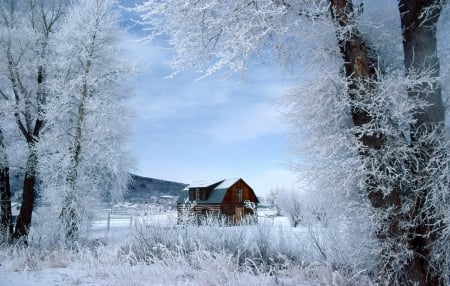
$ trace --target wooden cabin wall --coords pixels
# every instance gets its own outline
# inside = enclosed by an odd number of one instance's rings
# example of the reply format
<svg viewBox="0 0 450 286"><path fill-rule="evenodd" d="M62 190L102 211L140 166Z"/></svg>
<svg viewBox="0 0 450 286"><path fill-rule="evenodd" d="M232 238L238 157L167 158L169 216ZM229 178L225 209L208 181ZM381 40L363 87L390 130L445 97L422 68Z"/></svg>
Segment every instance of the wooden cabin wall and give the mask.
<svg viewBox="0 0 450 286"><path fill-rule="evenodd" d="M195 214L202 214L203 212L203 210L207 210L209 213L214 214L221 214L221 206L217 204L218 205L214 205L206 204L205 205L199 204L189 210L192 214L193 211ZM178 204L177 206L177 210L179 214L183 211L183 205L184 204ZM184 210L185 212L186 210L186 209Z"/></svg>
<svg viewBox="0 0 450 286"><path fill-rule="evenodd" d="M243 181L239 180L233 185L231 187L226 194L222 203L222 213L229 215L236 215L236 206L243 207L246 200L256 203L257 199L250 187ZM238 202L237 190L242 188L242 201ZM245 208L244 209L245 214L250 214L253 212L249 209Z"/></svg>
<svg viewBox="0 0 450 286"><path fill-rule="evenodd" d="M204 210L207 210L209 214L219 214L221 213L221 209L220 205L196 205L194 208L195 213L198 214L202 214Z"/></svg>
<svg viewBox="0 0 450 286"><path fill-rule="evenodd" d="M223 203L230 204L234 204L243 205L244 201L248 200L253 202L256 203L257 199L253 192L247 184L241 180L237 182L229 189L224 198ZM242 197L242 201L240 202L237 201L237 190L241 188L243 192Z"/></svg>

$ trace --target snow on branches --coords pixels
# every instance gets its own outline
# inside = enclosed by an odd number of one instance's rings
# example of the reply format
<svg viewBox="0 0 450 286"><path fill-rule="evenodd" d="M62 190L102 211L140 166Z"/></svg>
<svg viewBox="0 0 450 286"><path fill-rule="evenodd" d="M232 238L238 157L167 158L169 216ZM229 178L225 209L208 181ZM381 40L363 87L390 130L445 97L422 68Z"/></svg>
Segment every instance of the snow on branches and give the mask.
<svg viewBox="0 0 450 286"><path fill-rule="evenodd" d="M297 167L300 179L307 180L309 188L318 191L325 197L342 206L344 217L362 216L366 227L373 230L378 244L378 263L375 270L381 283L428 285L447 282L450 256L447 246L444 253L440 248L448 238L449 195L448 190L448 142L445 128L442 101L448 100L448 94L442 94L440 90L448 90L447 83L440 80L439 64L448 65L448 54L443 53L449 46L442 48L443 42L435 39L440 28L446 26L438 22L440 14L448 14L448 5L442 1L423 1L418 4L414 1L337 1L333 0L281 1L262 0L252 1L163 1L149 0L136 8L148 28L150 39L159 36L166 36L175 53L171 64L176 73L188 68L193 68L207 76L218 71L233 72L245 72L253 62L272 63L272 59L283 68L294 73L299 79L299 86L285 95L288 111L286 117L294 132L292 141L295 151L300 151ZM445 56L439 62L438 52Z"/></svg>

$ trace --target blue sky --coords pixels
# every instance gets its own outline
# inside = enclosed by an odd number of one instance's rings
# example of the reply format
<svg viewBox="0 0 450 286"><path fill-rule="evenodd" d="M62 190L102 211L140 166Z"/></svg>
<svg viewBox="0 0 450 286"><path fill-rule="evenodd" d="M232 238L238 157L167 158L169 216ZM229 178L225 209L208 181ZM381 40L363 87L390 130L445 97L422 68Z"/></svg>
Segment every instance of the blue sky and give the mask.
<svg viewBox="0 0 450 286"><path fill-rule="evenodd" d="M280 113L274 101L293 83L273 66L259 66L249 71L245 82L239 74L224 79L217 75L196 81L200 75L192 71L186 71L171 78L165 78L173 72L165 63L169 58L167 47L161 47L154 43L140 43L132 41L138 37L135 30L128 33L124 46L130 59L137 60L140 72L130 84L134 96L130 105L135 113L132 125L130 148L133 156L137 162L135 173L149 177L188 183L195 181L239 177L247 181L260 196L267 194L271 188L281 187L292 188L296 177L288 169L287 143L287 128L280 118Z"/></svg>

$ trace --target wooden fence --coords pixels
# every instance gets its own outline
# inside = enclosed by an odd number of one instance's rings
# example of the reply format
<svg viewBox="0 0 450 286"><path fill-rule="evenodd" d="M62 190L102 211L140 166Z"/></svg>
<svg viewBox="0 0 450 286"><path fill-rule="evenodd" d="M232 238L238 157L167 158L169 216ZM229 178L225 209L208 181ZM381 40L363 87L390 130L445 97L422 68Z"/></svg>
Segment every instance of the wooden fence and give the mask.
<svg viewBox="0 0 450 286"><path fill-rule="evenodd" d="M93 218L92 225L94 227L103 228L101 227L106 227L107 231L109 231L112 225L116 226L125 227L131 227L135 221L135 216L127 210L123 209L103 209L103 210L96 212Z"/></svg>

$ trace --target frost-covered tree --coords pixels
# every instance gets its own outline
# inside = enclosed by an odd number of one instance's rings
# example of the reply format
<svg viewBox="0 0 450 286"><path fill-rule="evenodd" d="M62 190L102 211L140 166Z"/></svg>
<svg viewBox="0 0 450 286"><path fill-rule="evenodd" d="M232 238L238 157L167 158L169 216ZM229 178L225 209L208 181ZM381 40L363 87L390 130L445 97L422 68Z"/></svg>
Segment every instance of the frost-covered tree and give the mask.
<svg viewBox="0 0 450 286"><path fill-rule="evenodd" d="M176 54L171 63L176 73L190 67L209 75L218 71L233 72L245 72L255 61L270 62L272 58L284 68L299 76L299 87L289 92L288 98L291 109L288 119L302 140L295 146L304 150L306 146L315 151L314 163L308 165L305 154L299 159L303 170L308 170L310 176L319 188L322 193L339 194L348 201L349 214L365 215L368 226L373 220L379 251L375 277L383 284L416 285L441 285L449 282L449 196L448 149L443 96L447 100L448 87L444 85L447 74L440 74L440 64L448 66L448 36L440 30L448 24L448 3L437 0L411 1L391 1L312 0L298 1L280 0L218 1L149 0L136 8L149 25L150 38L167 34Z"/></svg>
<svg viewBox="0 0 450 286"><path fill-rule="evenodd" d="M41 131L45 124L45 108L48 97L47 83L50 72L48 67L51 56L49 43L67 4L67 0L53 0L47 1L41 0L19 1L8 0L1 3L1 17L2 39L1 43L2 77L2 94L14 103L12 112L18 128L22 134L27 147L27 156L23 186L23 195L21 209L16 224L14 236L19 237L26 235L31 223L35 197L36 171L38 157L36 146L40 139Z"/></svg>
<svg viewBox="0 0 450 286"><path fill-rule="evenodd" d="M274 188L276 189L271 189L266 199L267 203L269 207L276 210L276 214L278 217L281 213L280 205L279 201L280 197L279 197L282 191L282 189L278 188Z"/></svg>
<svg viewBox="0 0 450 286"><path fill-rule="evenodd" d="M116 1L104 0L80 0L72 3L62 21L61 28L55 35L54 40L56 59L52 64L52 68L57 71L56 76L49 89L53 96L48 100L46 117L47 125L43 132L44 141L38 146L44 157L40 160L39 171L42 175L44 194L51 203L53 209L59 209L59 214L67 240L76 240L80 227L80 223L87 213L100 198L116 200L122 196L128 182L128 160L124 144L127 137L127 123L128 113L124 105L125 91L121 85L130 72L130 66L125 64L121 57L118 45L122 31L120 27Z"/></svg>
<svg viewBox="0 0 450 286"><path fill-rule="evenodd" d="M278 202L280 208L283 214L288 217L290 222L291 226L296 227L304 220L304 206L301 199L300 194L297 190L291 189L287 190L286 189L279 191Z"/></svg>
<svg viewBox="0 0 450 286"><path fill-rule="evenodd" d="M14 233L17 238L28 235L36 198L35 183L39 181L44 206L50 205L50 210L58 210L55 216L60 218L66 230L66 237L75 240L83 213L90 207L89 202L101 197L116 199L121 196L128 178L128 156L124 149L127 130L127 112L122 100L124 92L120 85L131 69L121 61L118 43L121 33L116 1L25 0L21 1L9 0L0 2L1 43L0 60L2 114L7 120L0 122L4 140L1 146L2 171L6 181L8 159L25 170L22 205ZM9 127L11 119L23 137L17 140L16 132ZM10 205L6 199L1 202Z"/></svg>

